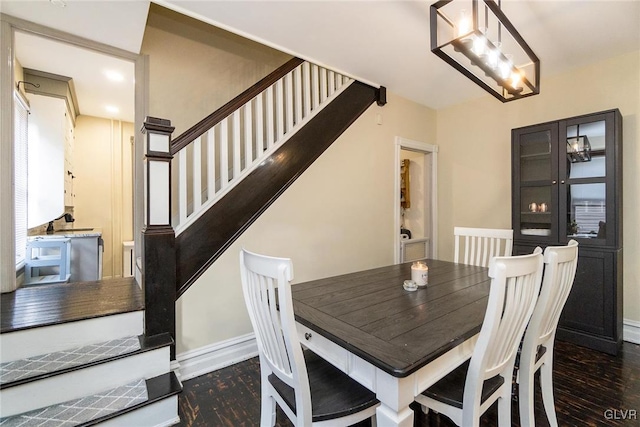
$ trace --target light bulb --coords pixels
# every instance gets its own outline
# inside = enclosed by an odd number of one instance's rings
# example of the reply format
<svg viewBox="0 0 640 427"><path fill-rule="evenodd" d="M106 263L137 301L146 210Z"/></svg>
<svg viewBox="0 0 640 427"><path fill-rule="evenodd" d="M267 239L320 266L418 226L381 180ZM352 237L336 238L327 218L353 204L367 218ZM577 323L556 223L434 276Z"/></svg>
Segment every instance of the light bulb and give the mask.
<svg viewBox="0 0 640 427"><path fill-rule="evenodd" d="M496 68L498 64L499 51L497 47L496 48L490 49L488 54L487 63L492 69Z"/></svg>
<svg viewBox="0 0 640 427"><path fill-rule="evenodd" d="M457 37L463 36L464 35L470 32L471 28L471 23L469 18L466 12L467 11L463 9L460 13L460 17L457 28Z"/></svg>
<svg viewBox="0 0 640 427"><path fill-rule="evenodd" d="M480 56L484 54L486 46L486 38L483 36L476 36L475 38L474 36L473 48L473 52L478 56Z"/></svg>
<svg viewBox="0 0 640 427"><path fill-rule="evenodd" d="M511 54L506 54L505 56L506 60L502 61L500 61L499 67L499 71L500 75L503 79L507 79L510 75L513 66L511 58L514 56Z"/></svg>
<svg viewBox="0 0 640 427"><path fill-rule="evenodd" d="M512 86L515 89L517 89L520 83L522 77L520 73L518 72L514 72L511 74Z"/></svg>

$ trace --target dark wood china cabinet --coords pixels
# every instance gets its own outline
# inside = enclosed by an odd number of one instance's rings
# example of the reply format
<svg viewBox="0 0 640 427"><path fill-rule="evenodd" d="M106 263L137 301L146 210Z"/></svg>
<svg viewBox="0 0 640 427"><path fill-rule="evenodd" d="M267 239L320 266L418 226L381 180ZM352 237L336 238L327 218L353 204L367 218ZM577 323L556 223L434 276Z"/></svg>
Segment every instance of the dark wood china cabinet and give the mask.
<svg viewBox="0 0 640 427"><path fill-rule="evenodd" d="M512 129L512 224L514 231L514 255L529 253L537 246L566 245L569 240L574 239L579 242L579 258L575 281L560 321L557 338L613 354L617 353L622 340L622 117L616 109L516 129Z"/></svg>

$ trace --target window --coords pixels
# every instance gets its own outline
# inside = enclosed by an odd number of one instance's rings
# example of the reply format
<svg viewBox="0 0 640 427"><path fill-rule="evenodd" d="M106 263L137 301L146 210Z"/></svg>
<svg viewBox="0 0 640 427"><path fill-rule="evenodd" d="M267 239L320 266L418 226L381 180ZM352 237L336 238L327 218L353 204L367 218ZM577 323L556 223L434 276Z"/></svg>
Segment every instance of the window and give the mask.
<svg viewBox="0 0 640 427"><path fill-rule="evenodd" d="M25 258L27 234L27 189L28 185L27 172L28 118L29 111L27 102L19 92L15 90L14 95L14 171L15 192L14 195L15 219L16 268L24 262Z"/></svg>

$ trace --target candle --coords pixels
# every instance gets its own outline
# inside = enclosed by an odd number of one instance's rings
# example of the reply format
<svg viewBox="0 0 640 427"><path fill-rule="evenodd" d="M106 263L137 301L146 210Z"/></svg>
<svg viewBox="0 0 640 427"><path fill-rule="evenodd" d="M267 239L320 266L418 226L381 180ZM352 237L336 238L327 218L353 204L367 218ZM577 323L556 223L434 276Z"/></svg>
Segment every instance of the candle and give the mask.
<svg viewBox="0 0 640 427"><path fill-rule="evenodd" d="M412 264L411 271L411 278L419 287L426 286L428 282L428 267L425 262L417 261Z"/></svg>

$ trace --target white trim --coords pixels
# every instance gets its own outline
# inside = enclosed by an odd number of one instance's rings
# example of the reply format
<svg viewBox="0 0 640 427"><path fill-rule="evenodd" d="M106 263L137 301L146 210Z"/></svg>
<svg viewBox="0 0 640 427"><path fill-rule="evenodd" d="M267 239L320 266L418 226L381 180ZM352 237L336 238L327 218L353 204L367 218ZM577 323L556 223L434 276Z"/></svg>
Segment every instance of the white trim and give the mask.
<svg viewBox="0 0 640 427"><path fill-rule="evenodd" d="M190 379L231 365L249 359L258 355L257 344L254 333L249 334L237 337L185 352L177 355L175 360L178 364L178 370L176 373L182 381Z"/></svg>
<svg viewBox="0 0 640 427"><path fill-rule="evenodd" d="M431 205L432 209L431 214L430 235L429 237L431 241L430 248L430 258L437 259L438 235L437 198L437 160L438 146L397 136L395 137L394 174L394 200L400 200L400 156L401 149L405 149L431 154L431 175L430 179L431 193ZM399 231L400 227L400 203L394 209L393 236L394 234L394 258L396 263L400 262L400 235Z"/></svg>
<svg viewBox="0 0 640 427"><path fill-rule="evenodd" d="M640 344L640 321L638 321L627 319L623 319L623 340L631 343Z"/></svg>

